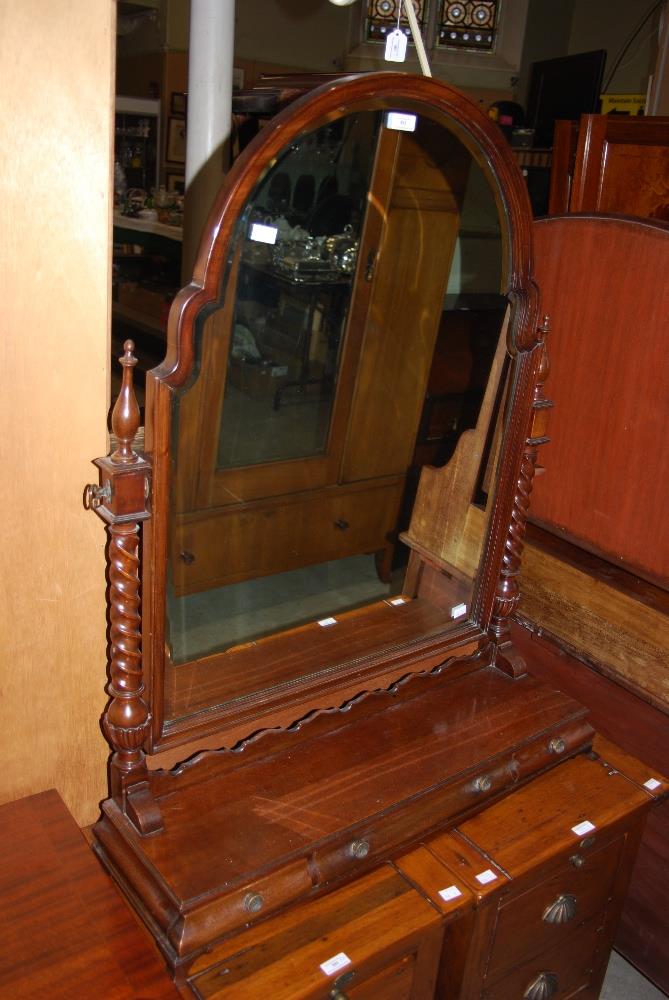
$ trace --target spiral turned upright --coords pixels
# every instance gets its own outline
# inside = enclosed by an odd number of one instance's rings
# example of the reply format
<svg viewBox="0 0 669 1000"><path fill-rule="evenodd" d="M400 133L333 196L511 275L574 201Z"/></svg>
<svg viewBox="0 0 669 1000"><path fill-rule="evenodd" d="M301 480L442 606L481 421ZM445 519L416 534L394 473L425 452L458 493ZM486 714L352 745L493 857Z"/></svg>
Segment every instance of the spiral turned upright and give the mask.
<svg viewBox="0 0 669 1000"><path fill-rule="evenodd" d="M553 404L544 395L544 385L549 373L549 361L545 341L549 328L549 317L545 316L538 330L540 343L535 386L533 396L533 412L531 425L525 443L514 498L511 520L505 544L501 570L494 601L490 630L496 641L498 650L513 676L519 676L526 671L522 659L512 651L512 645L509 639L511 618L520 598L519 576L531 493L537 465L538 447L548 440L545 433L548 412Z"/></svg>
<svg viewBox="0 0 669 1000"><path fill-rule="evenodd" d="M134 522L111 525L109 551L111 645L109 693L111 700L103 721L103 728L115 751L115 763L124 771L132 770L143 758L141 746L147 734L151 719L148 708L141 696L144 689L141 658L141 626L139 588L139 526Z"/></svg>
<svg viewBox="0 0 669 1000"><path fill-rule="evenodd" d="M508 621L518 602L520 595L518 579L526 529L527 516L535 471L538 449L536 445L528 441L524 449L519 476L517 481L510 527L506 539L501 572L496 592L493 613L492 632L499 639L509 631Z"/></svg>

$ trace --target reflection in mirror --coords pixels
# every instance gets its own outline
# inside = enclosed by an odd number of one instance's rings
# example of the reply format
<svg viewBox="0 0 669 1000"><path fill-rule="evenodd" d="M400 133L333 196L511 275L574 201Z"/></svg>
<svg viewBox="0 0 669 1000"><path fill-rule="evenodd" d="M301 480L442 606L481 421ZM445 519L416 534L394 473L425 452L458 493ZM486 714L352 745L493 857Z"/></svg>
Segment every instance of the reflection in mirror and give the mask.
<svg viewBox="0 0 669 1000"><path fill-rule="evenodd" d="M503 427L506 299L501 294L504 245L499 205L485 171L453 132L424 116L403 115L404 129L393 128L381 112L363 111L334 121L292 143L263 176L244 207L233 241L220 302L196 323L197 376L177 394L174 425L176 464L169 545L166 716L172 719L293 683L299 677L333 667L267 656L265 636L351 614L364 632L358 609L376 603L415 605L417 555L429 555L447 585L433 606L419 608L423 635L468 616L486 527L486 501ZM430 523L424 513L426 492L446 491L450 513L447 525ZM348 659L361 655L351 637Z"/></svg>
<svg viewBox="0 0 669 1000"><path fill-rule="evenodd" d="M246 239L242 247L219 441L218 468L233 468L306 457L325 452L340 363L342 343L378 128L378 115L358 115L327 125L293 145L287 155L268 173L252 198Z"/></svg>

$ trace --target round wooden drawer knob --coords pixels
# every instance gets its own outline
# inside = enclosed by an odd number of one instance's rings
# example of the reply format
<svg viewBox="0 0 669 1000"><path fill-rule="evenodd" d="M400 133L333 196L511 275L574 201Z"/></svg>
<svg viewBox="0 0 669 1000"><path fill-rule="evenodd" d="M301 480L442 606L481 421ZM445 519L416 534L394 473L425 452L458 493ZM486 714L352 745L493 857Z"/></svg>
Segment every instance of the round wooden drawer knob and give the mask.
<svg viewBox="0 0 669 1000"><path fill-rule="evenodd" d="M355 840L349 845L348 852L351 857L360 860L365 858L369 854L370 846L366 840Z"/></svg>
<svg viewBox="0 0 669 1000"><path fill-rule="evenodd" d="M249 892L244 898L244 907L247 912L254 914L259 912L262 908L264 904L263 896L259 893Z"/></svg>

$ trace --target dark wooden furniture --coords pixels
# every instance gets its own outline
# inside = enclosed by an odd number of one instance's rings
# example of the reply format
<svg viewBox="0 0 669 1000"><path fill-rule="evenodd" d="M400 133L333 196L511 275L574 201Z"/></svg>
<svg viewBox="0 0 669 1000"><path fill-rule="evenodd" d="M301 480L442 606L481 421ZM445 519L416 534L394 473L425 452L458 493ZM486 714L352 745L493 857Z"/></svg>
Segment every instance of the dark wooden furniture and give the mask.
<svg viewBox="0 0 669 1000"><path fill-rule="evenodd" d="M340 995L353 998L480 997L484 988L504 997L517 981L521 990L551 968L564 994L566 983L590 984L585 996L597 995L641 822L653 798L669 789L665 781L651 794L644 786L652 772L597 737L597 755L579 756L498 802L450 832L435 837L327 895L296 906L224 940L209 954L199 957L178 993L151 939L89 851L88 845L55 790L2 806L0 882L5 946L0 961L0 991L13 998L92 996L152 1000L186 997L254 998L266 994L292 1000ZM587 818L597 829L587 837L577 836L570 828Z"/></svg>
<svg viewBox="0 0 669 1000"><path fill-rule="evenodd" d="M179 994L167 976L161 958L149 936L131 912L108 876L102 871L75 822L55 790L0 806L0 921L3 943L0 959L0 994L13 1000L33 1000L44 995L55 998L94 997L124 1000L177 1000Z"/></svg>
<svg viewBox="0 0 669 1000"><path fill-rule="evenodd" d="M520 614L531 629L545 635L579 660L556 661L555 670L541 673L593 709L598 727L646 760L660 760L650 732L665 740L669 729L669 583L667 556L669 541L663 510L669 479L664 436L668 416L669 372L666 361L667 305L665 273L669 259L669 229L661 223L620 218L564 216L535 222L536 272L546 309L552 314L550 387L556 404L551 425L551 444L546 450L546 474L536 479L532 500L532 518L525 557ZM669 985L662 957L669 946L669 927L647 900L651 887L666 885L666 857L669 846L665 826L654 818L642 848L644 870L642 899L633 883L634 905L624 923L625 954L666 990ZM644 713L654 719L650 730Z"/></svg>
<svg viewBox="0 0 669 1000"><path fill-rule="evenodd" d="M590 212L617 213L669 221L669 119L655 116L639 118L621 115L582 115L580 122L558 121L555 129L548 214L554 215L566 212Z"/></svg>
<svg viewBox="0 0 669 1000"><path fill-rule="evenodd" d="M184 993L201 998L249 1000L267 993L290 1000L335 996L406 999L426 996L469 998L489 997L599 996L611 944L633 865L641 829L653 797L669 789L662 779L653 794L643 785L656 774L599 738L596 753L576 758L547 773L448 832L438 835L324 898L302 904L228 939L193 965ZM326 963L337 956L330 972Z"/></svg>
<svg viewBox="0 0 669 1000"><path fill-rule="evenodd" d="M650 768L663 769L669 756L669 729L666 713L651 705L641 693L635 694L611 677L604 676L597 666L569 654L563 646L519 625L513 628L514 640L522 651L532 662L535 675L567 692L589 707L593 723L604 737L614 741L628 753L643 759ZM667 835L669 820L669 803L665 802L650 813L643 834L615 941L615 948L665 992L669 992L669 978L666 959L669 936L669 915L658 902L669 892L669 842ZM531 544L527 553L532 554Z"/></svg>
<svg viewBox="0 0 669 1000"><path fill-rule="evenodd" d="M452 940L446 972L438 956L444 921L400 873L402 857L439 837L467 837L473 852L495 858L514 882L508 899L561 871L585 810L573 775L602 774L586 758L594 734L581 705L531 677L511 641L510 619L519 598L518 578L529 495L550 406L544 395L546 329L531 271L531 215L522 176L495 126L465 97L432 80L385 72L344 79L293 103L239 156L211 212L191 284L179 293L171 310L166 361L148 377L145 454L133 449L139 418L132 390L133 344L125 346L123 386L111 420L117 443L110 456L96 460L101 482L87 488L87 501L109 526L111 657L104 730L111 744L110 794L94 832L97 851L155 937L178 984L203 996L252 994L265 987L287 997L451 997L480 995L479 955L492 953L488 984L501 984L516 972L497 955L489 933L491 907L503 909L502 895L488 906L473 896ZM175 567L190 561L179 536L184 515L202 516L224 576L226 554L235 555L237 530L218 534L221 508L266 524L276 509L292 508L293 548L311 532L304 506L338 497L343 479L361 501L351 516L367 515L371 487L395 488L412 456L432 352L471 176L476 176L499 250L493 268L507 302L477 413L443 467L424 467L404 542L411 555L398 594L322 619L272 630L254 621L255 637L202 656L174 658L173 651L192 610L192 594L179 592ZM238 294L250 250L284 225L275 214L259 223L252 211L260 184L304 141L349 163L335 139L353 123L356 131L377 137L346 322L337 347L340 373L331 395L331 424L324 446L313 455L229 466L211 460L230 425L223 411L237 345L249 339L236 326ZM605 864L614 898L621 896L638 822L652 797L625 779L606 780L621 787L614 806L603 794L595 824L623 864L620 883ZM615 917L590 885L589 932L579 944L579 968L568 984L596 989ZM313 970L321 942L347 948L350 914L369 937L354 964L359 980L348 983L337 969ZM542 809L551 834L538 852L542 823L528 838L528 865L492 833L528 822L525 796ZM530 935L522 946L522 977L546 946ZM255 561L271 543L263 533L245 542ZM287 586L283 574L272 580L284 604ZM285 978L284 952L302 990ZM564 833L561 823L575 809L579 814ZM227 617L216 605L207 625Z"/></svg>
<svg viewBox="0 0 669 1000"><path fill-rule="evenodd" d="M575 218L568 216L535 222L536 272L546 309L552 314L551 396L556 405L549 454L552 472L537 480L532 501L533 519L559 527L572 539L664 586L669 582L669 532L662 504L669 488L669 459L663 444L669 413L669 376L665 348L669 293L664 279L669 265L669 228L657 223L601 217Z"/></svg>

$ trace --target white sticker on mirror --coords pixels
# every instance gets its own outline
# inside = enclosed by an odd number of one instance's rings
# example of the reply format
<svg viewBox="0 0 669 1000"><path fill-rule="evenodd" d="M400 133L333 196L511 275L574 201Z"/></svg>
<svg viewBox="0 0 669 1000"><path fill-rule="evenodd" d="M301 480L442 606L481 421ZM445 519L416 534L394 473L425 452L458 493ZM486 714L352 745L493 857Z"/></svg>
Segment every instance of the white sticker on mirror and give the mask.
<svg viewBox="0 0 669 1000"><path fill-rule="evenodd" d="M445 889L439 891L439 895L443 900L447 902L456 898L460 897L462 894L461 890L455 885L451 885Z"/></svg>
<svg viewBox="0 0 669 1000"><path fill-rule="evenodd" d="M412 114L399 112L388 112L386 116L386 127L390 129L409 132L416 131L417 116Z"/></svg>
<svg viewBox="0 0 669 1000"><path fill-rule="evenodd" d="M492 870L488 869L476 875L477 881L484 885L489 883L497 879L497 875Z"/></svg>
<svg viewBox="0 0 669 1000"><path fill-rule="evenodd" d="M331 975L348 965L351 964L351 960L345 953L341 952L324 962L320 964L320 969L327 975Z"/></svg>
<svg viewBox="0 0 669 1000"><path fill-rule="evenodd" d="M651 791L654 791L661 786L662 782L654 778L650 778L644 783L644 787Z"/></svg>
<svg viewBox="0 0 669 1000"><path fill-rule="evenodd" d="M258 223L252 223L248 239L258 242L275 245L277 239L278 231L276 227L266 225Z"/></svg>
<svg viewBox="0 0 669 1000"><path fill-rule="evenodd" d="M595 830L595 825L588 820L582 822L571 828L573 833L578 836L582 836Z"/></svg>
<svg viewBox="0 0 669 1000"><path fill-rule="evenodd" d="M328 617L318 621L318 624L322 627L328 627L333 625L337 623L336 618L332 617Z"/></svg>
<svg viewBox="0 0 669 1000"><path fill-rule="evenodd" d="M461 603L452 607L450 612L451 618L455 618L460 617L467 612L467 606L465 603Z"/></svg>

